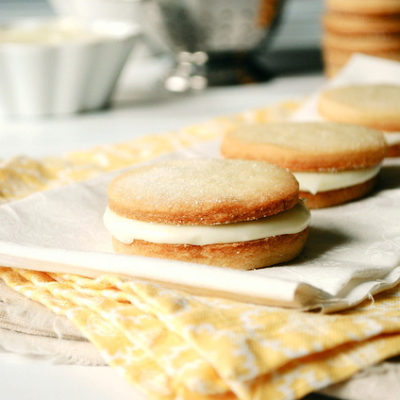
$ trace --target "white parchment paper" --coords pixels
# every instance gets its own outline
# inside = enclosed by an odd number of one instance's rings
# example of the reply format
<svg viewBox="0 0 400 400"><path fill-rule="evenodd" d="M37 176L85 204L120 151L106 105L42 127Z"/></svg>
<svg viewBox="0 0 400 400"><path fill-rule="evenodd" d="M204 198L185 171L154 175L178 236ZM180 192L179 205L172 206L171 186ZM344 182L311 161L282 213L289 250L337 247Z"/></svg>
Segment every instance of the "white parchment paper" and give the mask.
<svg viewBox="0 0 400 400"><path fill-rule="evenodd" d="M0 207L0 265L47 271L79 273L89 276L96 276L105 272L121 274L127 277L162 282L197 292L271 305L299 308L322 307L326 312L351 307L371 295L400 284L400 161L393 160L385 162L377 190L367 198L341 206L312 211L312 227L309 240L301 256L294 261L285 265L253 271L241 271L161 259L114 254L111 249L109 235L103 225L102 218L106 204L106 186L117 172L55 190L37 193L26 198ZM391 68L394 63L361 57L353 60L344 72L345 76L356 77L370 73L376 74L380 67L386 77L390 75L384 67ZM218 156L219 141L214 141L171 154L167 158L206 156ZM314 96L304 109L311 109Z"/></svg>

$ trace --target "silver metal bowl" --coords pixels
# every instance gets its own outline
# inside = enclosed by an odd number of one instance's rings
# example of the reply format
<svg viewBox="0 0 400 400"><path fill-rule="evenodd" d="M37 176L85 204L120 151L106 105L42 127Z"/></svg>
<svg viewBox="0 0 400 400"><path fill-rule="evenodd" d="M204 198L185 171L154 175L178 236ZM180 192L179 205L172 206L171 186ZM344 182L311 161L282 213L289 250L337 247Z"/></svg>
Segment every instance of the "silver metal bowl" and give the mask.
<svg viewBox="0 0 400 400"><path fill-rule="evenodd" d="M150 23L156 30L159 36L176 55L176 67L166 81L166 88L172 91L186 91L192 89L202 89L207 85L240 83L265 79L268 75L255 66L251 58L252 52L259 46L267 47L278 20L283 2L279 0L154 0L145 3L147 7L146 14Z"/></svg>
<svg viewBox="0 0 400 400"><path fill-rule="evenodd" d="M171 46L180 50L214 52L239 51L247 51L252 49L265 38L274 26L281 2L277 0L156 0L148 3L148 10L149 22L158 28L159 34L167 40Z"/></svg>
<svg viewBox="0 0 400 400"><path fill-rule="evenodd" d="M241 78L237 76L249 62L249 55L259 46L267 46L278 20L284 0L84 0L49 0L57 12L87 19L108 17L114 19L131 20L141 26L148 39L148 44L154 49L169 49L176 57L176 66L165 83L169 91L186 91L192 89L201 89L209 83L215 84L241 82ZM243 81L254 79L244 76Z"/></svg>

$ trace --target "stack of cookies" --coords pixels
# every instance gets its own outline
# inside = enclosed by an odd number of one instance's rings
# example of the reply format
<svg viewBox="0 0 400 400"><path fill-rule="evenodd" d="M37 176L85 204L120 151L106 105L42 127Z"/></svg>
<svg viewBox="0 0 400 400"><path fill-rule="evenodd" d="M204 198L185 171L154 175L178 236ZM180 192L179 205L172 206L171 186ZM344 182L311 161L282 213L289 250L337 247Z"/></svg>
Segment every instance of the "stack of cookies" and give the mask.
<svg viewBox="0 0 400 400"><path fill-rule="evenodd" d="M328 77L334 76L349 59L353 53L362 53L389 59L400 60L400 0L326 0L326 10L323 20L324 30L322 43L325 68L325 72Z"/></svg>

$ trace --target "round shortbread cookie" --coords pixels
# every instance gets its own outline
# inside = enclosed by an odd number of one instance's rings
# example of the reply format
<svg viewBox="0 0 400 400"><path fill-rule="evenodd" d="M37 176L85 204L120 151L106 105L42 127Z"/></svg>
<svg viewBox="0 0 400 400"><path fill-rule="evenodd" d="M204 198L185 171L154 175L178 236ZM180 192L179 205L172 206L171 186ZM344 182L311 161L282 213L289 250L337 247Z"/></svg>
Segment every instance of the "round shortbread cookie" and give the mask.
<svg viewBox="0 0 400 400"><path fill-rule="evenodd" d="M400 50L400 34L392 34L380 35L376 34L364 35L354 35L340 34L328 32L325 32L322 39L323 46L329 47L345 51L364 52L387 52Z"/></svg>
<svg viewBox="0 0 400 400"><path fill-rule="evenodd" d="M331 123L295 123L285 122L283 123L271 123L248 125L226 134L221 145L221 154L228 158L249 159L266 161L294 171L336 171L366 168L379 164L384 158L386 149L383 133L371 129L350 125Z"/></svg>
<svg viewBox="0 0 400 400"><path fill-rule="evenodd" d="M397 0L326 0L327 9L332 11L339 12L361 14L373 15L400 14L400 2Z"/></svg>
<svg viewBox="0 0 400 400"><path fill-rule="evenodd" d="M386 131L400 131L400 86L392 85L355 85L335 88L324 91L319 98L318 105L318 109L321 115L327 119L332 121L360 125Z"/></svg>
<svg viewBox="0 0 400 400"><path fill-rule="evenodd" d="M109 208L120 216L141 221L169 224L213 225L253 220L276 214L294 207L298 201L298 184L294 177L288 172L278 167L261 162L213 159L187 159L166 162L138 168L122 174L111 182L108 188Z"/></svg>
<svg viewBox="0 0 400 400"><path fill-rule="evenodd" d="M309 228L306 229L296 234L280 235L257 240L242 242L213 244L200 246L194 245L172 244L161 244L137 240L130 244L124 244L113 237L113 247L116 252L127 254L173 259L198 263L246 270L264 267L288 261L294 258L300 253L307 239Z"/></svg>
<svg viewBox="0 0 400 400"><path fill-rule="evenodd" d="M376 183L377 178L375 177L365 182L350 187L313 194L303 191L299 193L300 198L304 199L306 204L308 208L312 209L316 209L329 207L345 203L363 197L369 193L374 187Z"/></svg>
<svg viewBox="0 0 400 400"><path fill-rule="evenodd" d="M337 68L347 63L352 56L355 52L351 51L341 50L329 47L330 46L323 46L323 57L325 64L328 64L328 66L332 66ZM362 54L366 54L382 58L394 60L400 60L400 50L398 51L382 51L378 52L370 51L363 51Z"/></svg>
<svg viewBox="0 0 400 400"><path fill-rule="evenodd" d="M351 35L354 34L375 34L400 33L400 15L392 16L375 16L359 15L340 13L328 12L323 17L323 25L326 30L334 33Z"/></svg>

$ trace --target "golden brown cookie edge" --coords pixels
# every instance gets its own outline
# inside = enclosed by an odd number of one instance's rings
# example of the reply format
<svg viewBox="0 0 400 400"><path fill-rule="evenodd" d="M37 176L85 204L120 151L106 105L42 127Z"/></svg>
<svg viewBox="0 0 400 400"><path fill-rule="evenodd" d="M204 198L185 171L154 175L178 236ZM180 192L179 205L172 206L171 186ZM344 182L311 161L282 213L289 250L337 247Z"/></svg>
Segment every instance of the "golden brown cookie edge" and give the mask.
<svg viewBox="0 0 400 400"><path fill-rule="evenodd" d="M400 157L400 144L394 144L396 145L389 146L388 149L386 157L389 158L391 158Z"/></svg>
<svg viewBox="0 0 400 400"><path fill-rule="evenodd" d="M364 0L359 1L343 0L326 0L326 8L331 11L337 12L354 14L361 15L369 15L373 16L375 15L379 16L386 15L400 14L400 3L393 1L388 1L382 0L369 2Z"/></svg>
<svg viewBox="0 0 400 400"><path fill-rule="evenodd" d="M210 225L250 221L277 214L293 208L299 202L297 189L284 197L274 201L269 201L264 204L257 204L250 208L250 203L244 204L238 204L226 202L221 202L206 211L196 212L187 211L183 208L177 211L165 212L154 210L150 212L145 212L138 207L132 206L120 206L119 203L110 197L108 204L109 208L117 214L123 217L146 222L151 222L164 224L183 225Z"/></svg>
<svg viewBox="0 0 400 400"><path fill-rule="evenodd" d="M222 141L220 150L223 157L237 159L247 159L268 162L290 170L296 172L307 171L311 172L326 171L337 171L348 170L372 167L381 163L385 156L386 150L385 146L367 151L336 153L318 153L297 151L293 149L284 148L276 145L265 143L253 143L245 142L237 138L233 132L225 135Z"/></svg>
<svg viewBox="0 0 400 400"><path fill-rule="evenodd" d="M130 244L124 244L113 237L113 247L116 252L124 254L135 255L150 257L171 259L230 268L245 270L265 267L288 261L294 258L300 253L304 246L308 236L309 228L295 234L280 235L263 239L243 242L212 244L200 246L195 245L173 244L160 244L140 240L136 240Z"/></svg>
<svg viewBox="0 0 400 400"><path fill-rule="evenodd" d="M204 202L199 209L188 208L183 204L175 204L173 208L166 210L145 207L142 202L135 199L133 202L121 201L120 196L116 195L114 188L118 183L119 179L123 179L124 175L131 173L135 173L135 170L125 172L112 180L108 186L107 192L108 198L108 207L114 212L120 216L131 219L164 224L183 225L209 225L240 222L250 221L274 215L293 208L299 201L298 194L299 189L297 181L291 174L287 173L287 182L285 182L285 189L277 198L273 199L262 198L258 195L245 201L236 201L234 198L232 201Z"/></svg>
<svg viewBox="0 0 400 400"><path fill-rule="evenodd" d="M310 209L314 209L325 208L342 204L361 198L367 195L375 186L377 181L377 177L373 177L373 178L365 182L352 186L340 189L332 190L331 191L319 192L315 194L309 192L301 191L300 196L305 202L306 206Z"/></svg>

